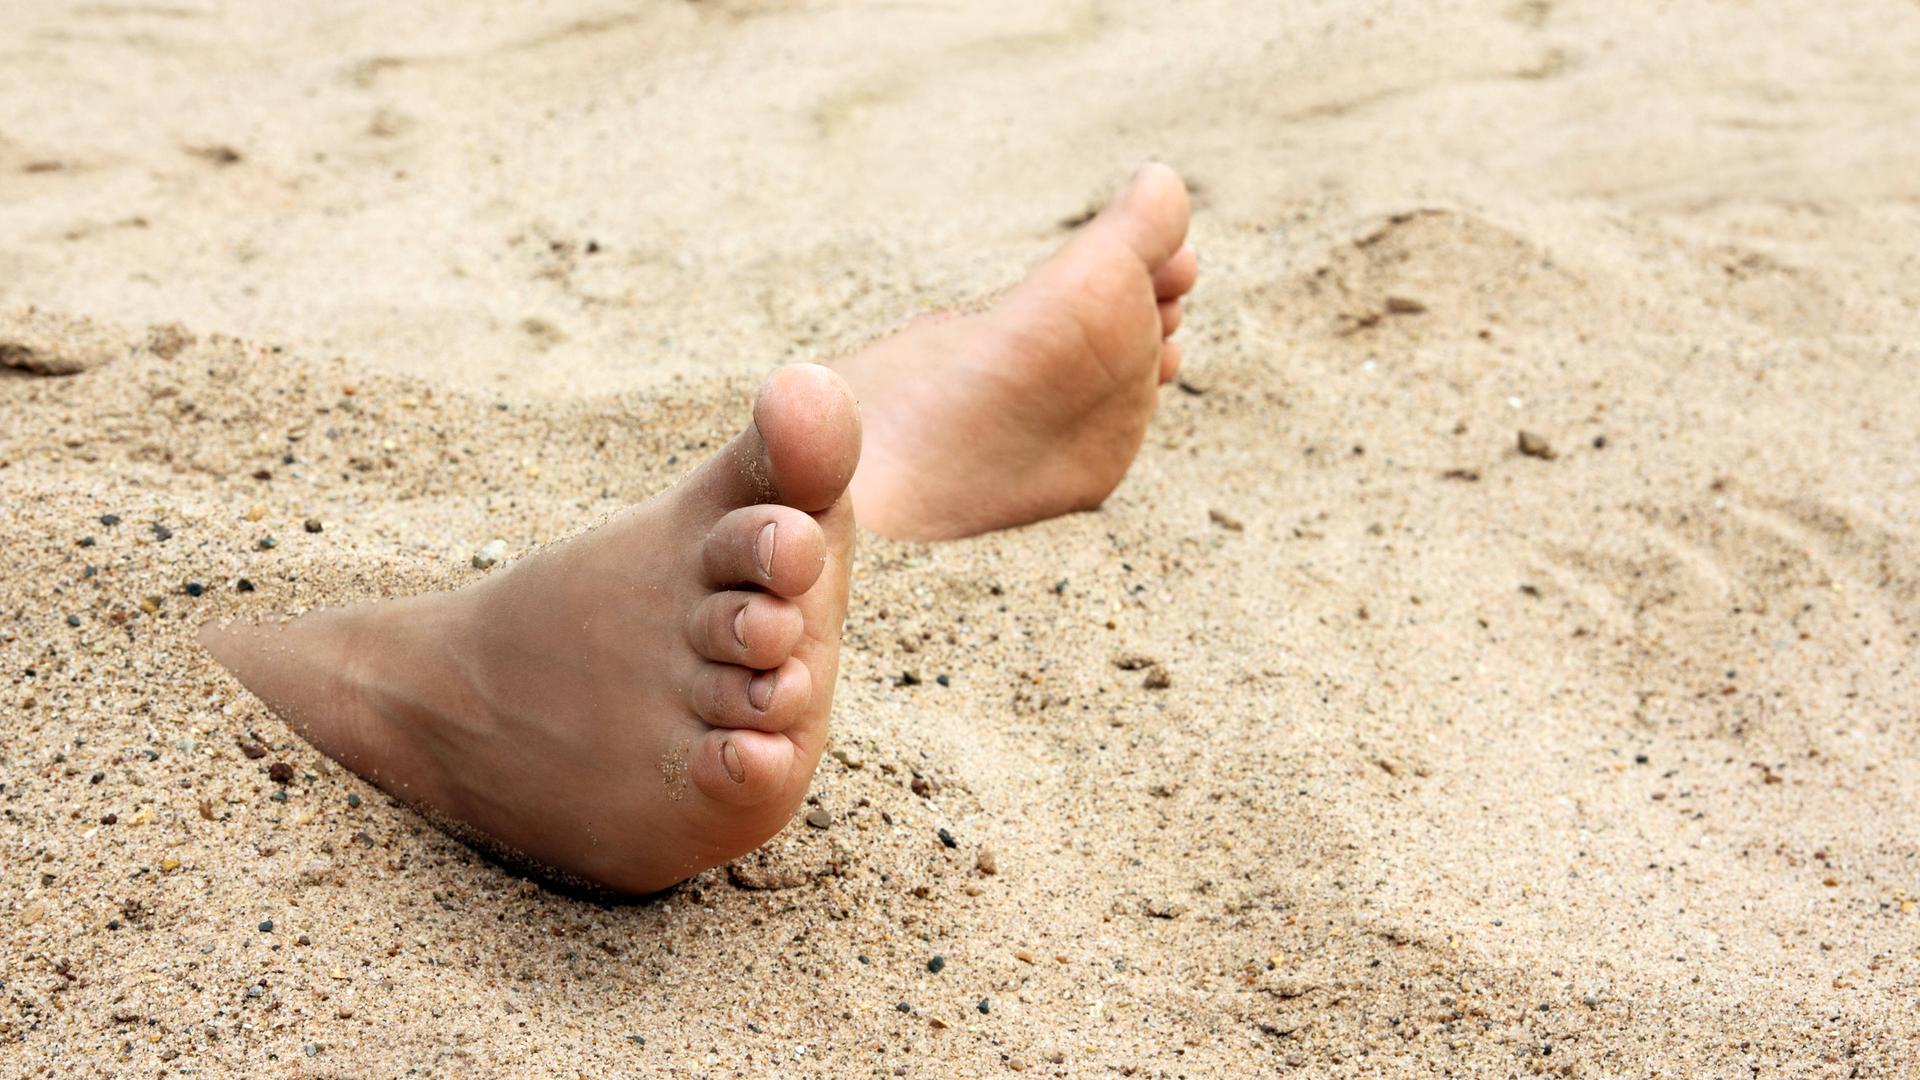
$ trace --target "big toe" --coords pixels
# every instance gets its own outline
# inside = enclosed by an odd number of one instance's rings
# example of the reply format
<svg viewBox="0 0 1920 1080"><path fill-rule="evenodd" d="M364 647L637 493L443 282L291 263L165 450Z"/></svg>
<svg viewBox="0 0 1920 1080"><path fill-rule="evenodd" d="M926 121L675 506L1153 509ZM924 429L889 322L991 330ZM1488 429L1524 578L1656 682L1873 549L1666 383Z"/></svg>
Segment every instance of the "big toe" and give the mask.
<svg viewBox="0 0 1920 1080"><path fill-rule="evenodd" d="M777 370L763 383L755 402L752 425L706 464L702 478L717 499L730 507L774 502L814 514L837 504L851 479L860 456L861 430L857 404L849 388L835 372L815 364L795 364Z"/></svg>
<svg viewBox="0 0 1920 1080"><path fill-rule="evenodd" d="M1181 250L1187 236L1190 214L1190 202L1186 185L1173 169L1159 162L1149 162L1138 170L1125 188L1109 203L1092 225L1092 231L1109 233L1120 238L1150 271L1158 271Z"/></svg>

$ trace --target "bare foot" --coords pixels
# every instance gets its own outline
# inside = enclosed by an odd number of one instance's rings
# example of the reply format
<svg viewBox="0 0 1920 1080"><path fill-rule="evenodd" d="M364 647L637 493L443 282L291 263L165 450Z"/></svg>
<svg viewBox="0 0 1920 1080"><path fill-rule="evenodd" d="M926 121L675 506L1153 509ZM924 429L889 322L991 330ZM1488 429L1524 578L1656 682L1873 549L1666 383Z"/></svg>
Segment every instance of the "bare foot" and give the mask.
<svg viewBox="0 0 1920 1080"><path fill-rule="evenodd" d="M1171 168L1150 163L1108 206L1011 292L983 313L934 316L835 364L861 401L866 447L851 488L861 525L888 536L927 540L962 537L1097 507L1121 481L1139 448L1163 383L1172 379L1179 363L1179 347L1168 339L1181 320L1181 299L1194 285L1198 263L1185 242L1190 211L1185 187Z"/></svg>
<svg viewBox="0 0 1920 1080"><path fill-rule="evenodd" d="M824 746L846 601L854 520L845 490L860 455L860 422L846 386L824 367L798 366L777 371L760 390L752 426L678 486L592 530L458 591L313 613L276 626L204 629L201 639L221 662L316 747L390 792L441 819L469 827L514 854L604 887L634 894L658 890L758 846L785 825L805 794Z"/></svg>

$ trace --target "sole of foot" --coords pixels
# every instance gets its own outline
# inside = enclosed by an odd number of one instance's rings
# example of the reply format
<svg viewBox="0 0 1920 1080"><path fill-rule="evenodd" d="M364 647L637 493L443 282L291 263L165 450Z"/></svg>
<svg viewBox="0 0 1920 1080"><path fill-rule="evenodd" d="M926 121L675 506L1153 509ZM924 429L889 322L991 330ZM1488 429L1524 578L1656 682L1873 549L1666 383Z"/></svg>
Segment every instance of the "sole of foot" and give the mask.
<svg viewBox="0 0 1920 1080"><path fill-rule="evenodd" d="M1163 384L1173 379L1180 363L1179 346L1171 340L1183 317L1182 301L1197 281L1198 259L1187 244L1190 199L1177 173L1162 164L1144 166L1111 202L1015 288L984 312L933 316L834 364L858 396L866 426L866 447L852 490L861 525L886 536L914 540L954 539L1098 507L1122 480L1140 448Z"/></svg>
<svg viewBox="0 0 1920 1080"><path fill-rule="evenodd" d="M750 427L674 488L571 540L540 550L464 589L306 614L283 623L205 627L200 638L217 660L316 748L480 846L573 880L628 894L655 892L759 846L786 825L804 797L825 744L855 527L847 486L861 455L861 425L854 399L840 378L822 366L800 365L779 370L760 389Z"/></svg>

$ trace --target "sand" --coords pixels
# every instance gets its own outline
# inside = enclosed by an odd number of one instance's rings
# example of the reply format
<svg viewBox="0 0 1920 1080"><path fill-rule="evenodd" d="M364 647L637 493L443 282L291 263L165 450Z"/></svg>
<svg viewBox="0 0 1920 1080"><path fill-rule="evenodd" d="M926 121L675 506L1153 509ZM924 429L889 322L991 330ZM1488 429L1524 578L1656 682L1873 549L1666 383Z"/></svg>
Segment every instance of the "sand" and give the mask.
<svg viewBox="0 0 1920 1080"><path fill-rule="evenodd" d="M1911 3L1033 4L498 3L81 5L14 0L0 36L0 530L0 1071L10 1075L1224 1076L1229 1075L1901 1076L1920 1068L1920 389L1920 8ZM1147 154L1193 179L1203 278L1182 333L1188 360L1128 481L1101 511L951 545L862 541L831 745L805 813L764 852L639 905L564 897L494 867L308 748L192 646L196 624L471 581L473 551L496 536L518 553L663 488L745 421L753 382L776 362L832 356L914 313L1003 287Z"/></svg>

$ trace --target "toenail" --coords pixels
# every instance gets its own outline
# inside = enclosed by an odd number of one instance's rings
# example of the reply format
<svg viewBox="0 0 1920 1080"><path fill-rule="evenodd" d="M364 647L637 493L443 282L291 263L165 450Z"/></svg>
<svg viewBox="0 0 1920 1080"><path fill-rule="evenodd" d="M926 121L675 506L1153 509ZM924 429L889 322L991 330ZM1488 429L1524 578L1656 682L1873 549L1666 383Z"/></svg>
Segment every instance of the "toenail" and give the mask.
<svg viewBox="0 0 1920 1080"><path fill-rule="evenodd" d="M747 612L747 606L743 605L738 612L733 623L733 631L739 644L743 647L747 645L744 635L744 623Z"/></svg>
<svg viewBox="0 0 1920 1080"><path fill-rule="evenodd" d="M745 770L733 741L729 740L723 744L721 755L723 764L732 781L736 783L744 783L746 777Z"/></svg>
<svg viewBox="0 0 1920 1080"><path fill-rule="evenodd" d="M776 523L770 522L760 531L756 540L755 551L761 574L765 578L771 578L776 541Z"/></svg>
<svg viewBox="0 0 1920 1080"><path fill-rule="evenodd" d="M778 674L772 671L757 673L750 681L748 689L749 702L755 710L764 712L770 704Z"/></svg>

